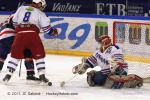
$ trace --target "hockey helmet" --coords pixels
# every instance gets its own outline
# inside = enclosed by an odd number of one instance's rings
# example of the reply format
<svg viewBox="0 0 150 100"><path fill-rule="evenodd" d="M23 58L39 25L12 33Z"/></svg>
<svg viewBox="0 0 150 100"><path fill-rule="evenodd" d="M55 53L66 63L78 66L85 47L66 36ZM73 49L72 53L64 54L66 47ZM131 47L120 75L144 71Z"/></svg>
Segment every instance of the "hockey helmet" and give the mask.
<svg viewBox="0 0 150 100"><path fill-rule="evenodd" d="M46 6L46 1L44 0L32 0L32 2L37 3L41 3L42 5L43 10Z"/></svg>
<svg viewBox="0 0 150 100"><path fill-rule="evenodd" d="M111 45L112 44L111 39L108 35L103 35L99 37L98 36L98 41L102 46L107 47Z"/></svg>

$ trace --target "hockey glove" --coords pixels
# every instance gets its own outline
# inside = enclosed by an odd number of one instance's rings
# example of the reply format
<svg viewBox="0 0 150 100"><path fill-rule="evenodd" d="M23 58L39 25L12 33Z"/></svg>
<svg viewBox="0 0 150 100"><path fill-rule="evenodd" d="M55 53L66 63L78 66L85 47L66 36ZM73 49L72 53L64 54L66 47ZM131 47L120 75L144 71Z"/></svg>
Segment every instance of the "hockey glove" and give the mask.
<svg viewBox="0 0 150 100"><path fill-rule="evenodd" d="M57 36L58 34L58 32L56 28L51 28L49 32L47 33L51 36Z"/></svg>
<svg viewBox="0 0 150 100"><path fill-rule="evenodd" d="M78 65L74 66L76 67L73 67L72 71L74 75L75 74L77 73L81 75L84 74L89 67L88 68L88 64L85 63L87 59L88 58L82 58L82 63Z"/></svg>

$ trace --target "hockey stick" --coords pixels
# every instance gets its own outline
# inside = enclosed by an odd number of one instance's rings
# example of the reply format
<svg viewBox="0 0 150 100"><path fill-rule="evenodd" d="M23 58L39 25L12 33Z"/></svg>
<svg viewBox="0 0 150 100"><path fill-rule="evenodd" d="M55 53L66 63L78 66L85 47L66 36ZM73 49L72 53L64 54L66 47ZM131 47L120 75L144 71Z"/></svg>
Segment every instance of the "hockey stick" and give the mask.
<svg viewBox="0 0 150 100"><path fill-rule="evenodd" d="M71 81L80 74L76 73L75 75L70 78L66 81L64 81L60 82L60 87L64 87L65 83L71 82ZM83 56L82 61L81 67L82 66L85 64L86 58L85 59ZM82 67L79 69L80 70Z"/></svg>
<svg viewBox="0 0 150 100"><path fill-rule="evenodd" d="M60 82L60 87L64 87L64 85L74 79L78 74L75 74L74 76L70 78L66 81L64 81Z"/></svg>
<svg viewBox="0 0 150 100"><path fill-rule="evenodd" d="M144 83L150 83L150 76L148 77L142 78Z"/></svg>
<svg viewBox="0 0 150 100"><path fill-rule="evenodd" d="M19 78L21 75L21 70L22 60L20 61L19 72Z"/></svg>
<svg viewBox="0 0 150 100"><path fill-rule="evenodd" d="M17 8L17 9L21 6L25 4L25 2L23 0L19 2Z"/></svg>

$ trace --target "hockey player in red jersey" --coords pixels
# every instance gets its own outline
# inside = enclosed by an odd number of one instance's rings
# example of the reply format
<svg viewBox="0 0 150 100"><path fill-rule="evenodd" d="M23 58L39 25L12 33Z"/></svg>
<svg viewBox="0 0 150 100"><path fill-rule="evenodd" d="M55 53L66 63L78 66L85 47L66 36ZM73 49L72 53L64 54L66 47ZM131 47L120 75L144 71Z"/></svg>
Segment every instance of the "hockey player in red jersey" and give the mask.
<svg viewBox="0 0 150 100"><path fill-rule="evenodd" d="M107 35L103 35L98 38L98 43L99 41L100 46L99 50L98 50L91 56L86 59L84 58L82 61L82 63L74 67L73 68L73 73L75 74L79 74L81 75L85 73L88 68L93 68L96 66L102 67L100 71L97 71L93 70L87 73L87 82L89 85L90 86L104 86L110 88L118 89L124 87L128 87L133 88L137 86L142 86L143 82L142 78L136 75L127 75L128 71L128 66L126 62L125 64L124 57L124 56L122 52L122 48L121 50L117 45L113 45L111 42L111 38Z"/></svg>
<svg viewBox="0 0 150 100"><path fill-rule="evenodd" d="M41 28L45 34L53 35L57 35L58 34L57 30L51 27L50 24L50 20L42 11L45 7L46 3L45 0L33 0L31 4L19 7L15 14L14 13L13 21L15 28L16 32L16 36L12 46L11 55L11 57L8 63L7 67L8 71L6 75L3 80L4 81L6 82L9 81L14 71L15 71L19 61L24 58L23 52L26 48L30 50L34 59L35 59L36 66L38 71L39 77L41 81L46 83L50 81L45 77L45 60L44 62L45 53L43 45L39 35Z"/></svg>
<svg viewBox="0 0 150 100"><path fill-rule="evenodd" d="M3 23L1 23L0 30L0 73L3 67L5 59L6 61L7 56L10 52L13 41L15 37L16 33L13 26L12 20L13 16L12 15L8 17L7 20ZM35 75L34 68L34 64L32 59L32 55L30 51L27 48L24 52L25 60L25 66L27 71L27 75L26 79L29 80L38 80L40 79L34 76Z"/></svg>

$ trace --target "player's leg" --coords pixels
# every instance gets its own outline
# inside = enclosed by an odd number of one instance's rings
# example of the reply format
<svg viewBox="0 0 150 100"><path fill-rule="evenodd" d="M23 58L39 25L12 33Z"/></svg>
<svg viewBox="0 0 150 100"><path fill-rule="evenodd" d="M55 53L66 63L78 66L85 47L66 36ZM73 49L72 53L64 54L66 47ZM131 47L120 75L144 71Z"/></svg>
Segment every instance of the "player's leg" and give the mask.
<svg viewBox="0 0 150 100"><path fill-rule="evenodd" d="M7 55L3 53L5 52L4 48L2 44L0 44L0 73L2 69L4 64L5 59Z"/></svg>
<svg viewBox="0 0 150 100"><path fill-rule="evenodd" d="M4 83L5 82L9 81L12 75L16 69L20 60L12 57L11 56L7 66L7 72L4 78L3 79Z"/></svg>
<svg viewBox="0 0 150 100"><path fill-rule="evenodd" d="M109 88L117 89L124 88L134 88L143 86L143 79L139 76L134 74L131 74L127 75L112 75L108 77L104 87Z"/></svg>
<svg viewBox="0 0 150 100"><path fill-rule="evenodd" d="M44 58L39 58L41 59L36 59L35 61L38 72L40 80L44 82L48 82L49 81L45 76L45 63Z"/></svg>
<svg viewBox="0 0 150 100"><path fill-rule="evenodd" d="M29 49L25 49L24 51L24 55L25 61L24 63L27 71L27 75L26 79L29 80L39 80L39 78L35 77L34 64L32 57L32 54Z"/></svg>
<svg viewBox="0 0 150 100"><path fill-rule="evenodd" d="M4 62L7 57L7 56L10 52L12 43L13 43L14 37L12 37L14 36L10 37L0 40L0 73L3 68Z"/></svg>
<svg viewBox="0 0 150 100"><path fill-rule="evenodd" d="M19 41L23 38L21 37L16 37L13 43L11 51L11 57L9 59L7 67L7 73L3 79L4 83L5 82L9 81L12 75L16 69L21 58L22 60L24 57L23 52L24 48L24 44L21 44L23 43Z"/></svg>
<svg viewBox="0 0 150 100"><path fill-rule="evenodd" d="M38 35L34 37L34 39L35 37L34 44L31 48L30 46L31 50L31 51L35 60L36 65L38 72L40 80L44 82L48 82L49 81L45 76L45 63L44 59L45 55L44 47L41 41L39 36Z"/></svg>
<svg viewBox="0 0 150 100"><path fill-rule="evenodd" d="M106 80L108 76L103 74L99 71L95 71L93 70L87 73L87 82L89 85L90 86L103 86L104 85Z"/></svg>
<svg viewBox="0 0 150 100"><path fill-rule="evenodd" d="M0 58L0 71L1 73L4 63L4 59Z"/></svg>

